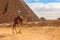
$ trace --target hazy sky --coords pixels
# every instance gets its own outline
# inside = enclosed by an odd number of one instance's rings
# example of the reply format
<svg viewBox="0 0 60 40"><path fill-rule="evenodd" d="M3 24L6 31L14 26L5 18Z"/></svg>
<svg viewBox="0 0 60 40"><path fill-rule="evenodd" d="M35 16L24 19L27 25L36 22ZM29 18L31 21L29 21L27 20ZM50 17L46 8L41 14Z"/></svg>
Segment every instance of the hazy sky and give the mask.
<svg viewBox="0 0 60 40"><path fill-rule="evenodd" d="M25 0L25 1L29 6L35 13L39 18L41 17L45 17L47 19L55 19L59 17L60 17L60 0Z"/></svg>

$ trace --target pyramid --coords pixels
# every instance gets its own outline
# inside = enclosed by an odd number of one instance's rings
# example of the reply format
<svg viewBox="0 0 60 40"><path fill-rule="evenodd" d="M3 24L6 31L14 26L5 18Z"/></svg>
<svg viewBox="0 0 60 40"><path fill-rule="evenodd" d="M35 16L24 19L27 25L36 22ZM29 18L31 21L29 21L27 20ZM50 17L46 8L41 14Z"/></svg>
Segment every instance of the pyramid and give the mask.
<svg viewBox="0 0 60 40"><path fill-rule="evenodd" d="M24 18L27 14L30 14L30 17L26 20L29 21L36 21L40 19L34 14L34 13L23 0L0 0L0 23L3 22L1 23L6 22L13 22L15 16L17 15L19 9L21 12L18 14L20 15Z"/></svg>

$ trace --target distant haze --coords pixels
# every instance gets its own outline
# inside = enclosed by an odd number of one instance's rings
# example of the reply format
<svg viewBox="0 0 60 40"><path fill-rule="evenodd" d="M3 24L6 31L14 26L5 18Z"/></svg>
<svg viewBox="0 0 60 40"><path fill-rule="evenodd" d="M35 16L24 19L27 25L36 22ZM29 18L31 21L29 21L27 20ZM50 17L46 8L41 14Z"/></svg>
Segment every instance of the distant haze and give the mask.
<svg viewBox="0 0 60 40"><path fill-rule="evenodd" d="M58 0L47 0L49 1L45 0L46 1L42 0L43 1L39 0L32 0L34 1L30 0L28 2L28 0L25 1L29 6L35 13L39 18L42 17L46 18L47 19L55 19L60 18L60 1ZM29 2L30 1L30 4Z"/></svg>

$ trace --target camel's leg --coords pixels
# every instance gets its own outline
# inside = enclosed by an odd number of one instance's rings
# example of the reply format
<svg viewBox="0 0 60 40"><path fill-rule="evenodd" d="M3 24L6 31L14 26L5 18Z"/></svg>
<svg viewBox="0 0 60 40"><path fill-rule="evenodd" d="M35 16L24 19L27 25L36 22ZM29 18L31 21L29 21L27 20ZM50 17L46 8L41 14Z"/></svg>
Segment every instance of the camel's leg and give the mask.
<svg viewBox="0 0 60 40"><path fill-rule="evenodd" d="M22 34L21 31L21 27L18 32L18 33Z"/></svg>
<svg viewBox="0 0 60 40"><path fill-rule="evenodd" d="M14 30L17 34L16 25L16 24L13 24L12 33L14 33Z"/></svg>
<svg viewBox="0 0 60 40"><path fill-rule="evenodd" d="M22 34L21 31L21 26L23 25L19 24L19 29L18 33Z"/></svg>
<svg viewBox="0 0 60 40"><path fill-rule="evenodd" d="M12 33L14 33L14 25L12 28Z"/></svg>
<svg viewBox="0 0 60 40"><path fill-rule="evenodd" d="M17 30L15 26L15 31L17 35Z"/></svg>

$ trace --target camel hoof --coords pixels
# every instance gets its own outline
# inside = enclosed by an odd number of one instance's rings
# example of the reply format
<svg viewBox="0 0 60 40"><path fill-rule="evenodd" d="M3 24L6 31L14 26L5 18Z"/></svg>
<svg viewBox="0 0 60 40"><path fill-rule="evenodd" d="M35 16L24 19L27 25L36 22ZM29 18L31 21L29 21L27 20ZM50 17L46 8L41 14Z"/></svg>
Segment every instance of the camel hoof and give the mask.
<svg viewBox="0 0 60 40"><path fill-rule="evenodd" d="M22 34L20 31L18 33Z"/></svg>
<svg viewBox="0 0 60 40"><path fill-rule="evenodd" d="M15 33L13 32L12 32L13 34Z"/></svg>

